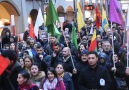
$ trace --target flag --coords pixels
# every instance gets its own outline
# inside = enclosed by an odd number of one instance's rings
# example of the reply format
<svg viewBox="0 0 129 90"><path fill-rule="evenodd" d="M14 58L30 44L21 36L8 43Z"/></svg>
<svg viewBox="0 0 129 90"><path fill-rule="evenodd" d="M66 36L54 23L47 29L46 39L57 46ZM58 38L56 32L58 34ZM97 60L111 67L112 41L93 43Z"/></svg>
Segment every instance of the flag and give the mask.
<svg viewBox="0 0 129 90"><path fill-rule="evenodd" d="M35 36L38 37L39 26L41 26L44 22L42 13L41 8L39 8L37 18L35 23L34 32Z"/></svg>
<svg viewBox="0 0 129 90"><path fill-rule="evenodd" d="M85 25L83 18L83 16L80 6L79 2L77 2L77 10L78 8L77 17L78 30L80 33L81 28Z"/></svg>
<svg viewBox="0 0 129 90"><path fill-rule="evenodd" d="M97 5L95 11L96 9L96 28L99 29L101 18L101 16L98 8Z"/></svg>
<svg viewBox="0 0 129 90"><path fill-rule="evenodd" d="M75 26L72 24L72 42L75 46L77 50L78 49L78 45L77 41L76 30Z"/></svg>
<svg viewBox="0 0 129 90"><path fill-rule="evenodd" d="M33 24L32 18L30 21L29 29L29 33L30 37L35 39L34 29Z"/></svg>
<svg viewBox="0 0 129 90"><path fill-rule="evenodd" d="M5 58L4 57L0 55L0 75L2 75L2 73L3 73L10 63L10 61Z"/></svg>
<svg viewBox="0 0 129 90"><path fill-rule="evenodd" d="M59 39L61 35L56 26L54 24L54 35L56 35L58 39Z"/></svg>
<svg viewBox="0 0 129 90"><path fill-rule="evenodd" d="M106 16L106 12L102 6L102 26L105 31L107 30L109 23L108 25L108 21Z"/></svg>
<svg viewBox="0 0 129 90"><path fill-rule="evenodd" d="M89 50L90 51L97 51L97 47L96 34L96 30L94 30L94 31L90 45Z"/></svg>
<svg viewBox="0 0 129 90"><path fill-rule="evenodd" d="M46 17L46 25L48 29L48 33L51 33L53 36L54 32L54 29L53 22L54 24L56 20L59 20L58 17L57 13L54 6L52 1L50 0L49 0L48 9L48 11Z"/></svg>
<svg viewBox="0 0 129 90"><path fill-rule="evenodd" d="M120 24L124 30L125 24L125 22L122 15L123 15L122 9L121 8L117 0L110 0L110 21L113 22Z"/></svg>

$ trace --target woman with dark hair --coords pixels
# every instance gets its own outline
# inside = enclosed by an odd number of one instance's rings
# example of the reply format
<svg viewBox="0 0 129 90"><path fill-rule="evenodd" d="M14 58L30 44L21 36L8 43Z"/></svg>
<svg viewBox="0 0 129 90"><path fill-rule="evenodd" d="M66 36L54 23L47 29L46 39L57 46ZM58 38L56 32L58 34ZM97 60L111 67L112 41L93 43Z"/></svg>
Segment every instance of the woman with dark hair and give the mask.
<svg viewBox="0 0 129 90"><path fill-rule="evenodd" d="M21 70L23 71L19 72L17 80L18 82L19 87L18 90L39 90L38 86L37 86L34 84L33 84L29 81L30 77L29 73L25 70Z"/></svg>
<svg viewBox="0 0 129 90"><path fill-rule="evenodd" d="M24 58L24 62L25 66L24 67L28 72L31 76L30 71L31 73L31 67L33 63L33 61L32 57L28 56L27 56L25 57Z"/></svg>
<svg viewBox="0 0 129 90"><path fill-rule="evenodd" d="M10 44L10 39L11 33L9 29L8 28L4 28L1 35L2 39L2 46L3 48L5 44Z"/></svg>
<svg viewBox="0 0 129 90"><path fill-rule="evenodd" d="M37 64L36 62L32 64L31 69L31 79L30 79L32 83L36 84L39 88L40 86L42 81L45 77L45 72L43 71L39 71L39 67L38 62Z"/></svg>
<svg viewBox="0 0 129 90"><path fill-rule="evenodd" d="M87 49L87 45L84 43L80 43L78 49L78 50L75 55L76 56L76 60L79 61L81 58L81 53L82 51Z"/></svg>
<svg viewBox="0 0 129 90"><path fill-rule="evenodd" d="M66 90L74 90L74 87L72 79L70 74L69 73L64 71L64 68L62 63L58 63L55 69L58 77L59 79L63 79L65 86L66 86Z"/></svg>
<svg viewBox="0 0 129 90"><path fill-rule="evenodd" d="M22 68L24 68L25 64L23 58L22 57L18 57L18 60L21 65Z"/></svg>
<svg viewBox="0 0 129 90"><path fill-rule="evenodd" d="M16 45L13 41L11 44L10 42L10 49L16 51L18 51L15 49L17 49Z"/></svg>
<svg viewBox="0 0 129 90"><path fill-rule="evenodd" d="M59 80L57 77L57 75L55 69L51 67L49 67L47 71L46 79L44 81L43 79L42 89L45 90L66 90L63 80Z"/></svg>
<svg viewBox="0 0 129 90"><path fill-rule="evenodd" d="M101 41L97 41L97 49L98 53L101 53L103 51L102 46L102 42Z"/></svg>

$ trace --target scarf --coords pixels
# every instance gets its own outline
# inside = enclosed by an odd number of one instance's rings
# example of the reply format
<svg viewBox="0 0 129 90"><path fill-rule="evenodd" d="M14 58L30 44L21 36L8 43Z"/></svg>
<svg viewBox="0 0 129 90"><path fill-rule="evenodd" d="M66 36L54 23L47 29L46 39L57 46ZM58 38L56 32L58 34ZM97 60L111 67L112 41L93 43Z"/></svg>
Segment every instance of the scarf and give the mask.
<svg viewBox="0 0 129 90"><path fill-rule="evenodd" d="M43 86L43 90L54 90L56 87L58 81L57 78L54 78L54 79L51 83L47 78Z"/></svg>
<svg viewBox="0 0 129 90"><path fill-rule="evenodd" d="M28 85L25 84L25 83L21 85L19 85L19 89L17 90L30 90L30 88L34 87L32 86L37 86L31 83Z"/></svg>

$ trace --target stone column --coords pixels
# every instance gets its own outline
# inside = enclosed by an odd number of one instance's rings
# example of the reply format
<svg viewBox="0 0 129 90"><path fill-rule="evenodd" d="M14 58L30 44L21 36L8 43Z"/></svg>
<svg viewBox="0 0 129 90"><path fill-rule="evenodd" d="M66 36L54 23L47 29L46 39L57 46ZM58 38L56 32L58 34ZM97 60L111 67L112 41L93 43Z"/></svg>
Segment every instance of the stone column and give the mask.
<svg viewBox="0 0 129 90"><path fill-rule="evenodd" d="M26 30L24 29L28 28L28 24L27 19L28 21L27 11L26 4L26 0L22 0L22 5L21 3L22 7L22 12L23 24L23 29Z"/></svg>

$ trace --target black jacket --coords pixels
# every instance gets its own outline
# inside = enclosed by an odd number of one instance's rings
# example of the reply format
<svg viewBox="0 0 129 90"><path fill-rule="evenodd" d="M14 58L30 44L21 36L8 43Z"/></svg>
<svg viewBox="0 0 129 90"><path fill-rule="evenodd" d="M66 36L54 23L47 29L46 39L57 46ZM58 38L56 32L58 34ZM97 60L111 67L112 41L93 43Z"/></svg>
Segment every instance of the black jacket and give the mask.
<svg viewBox="0 0 129 90"><path fill-rule="evenodd" d="M80 74L79 79L79 83L78 90L89 90L93 89L102 90L111 90L109 88L112 82L108 71L107 70L107 69L101 66L97 65L94 69L90 68L90 66L82 70L82 72ZM100 81L103 80L105 81L105 85L100 84Z"/></svg>
<svg viewBox="0 0 129 90"><path fill-rule="evenodd" d="M40 71L45 71L46 73L47 68L51 66L51 56L46 54L45 53L44 51L43 56L43 60L40 59L37 53L33 58L35 63L36 62L37 62L39 66Z"/></svg>
<svg viewBox="0 0 129 90"><path fill-rule="evenodd" d="M64 64L64 70L67 72L73 73L73 68L74 70L72 62L71 57L68 57L66 61L62 63ZM74 65L75 63L76 65L76 62L75 57L72 57ZM64 61L64 60L63 59L63 61Z"/></svg>
<svg viewBox="0 0 129 90"><path fill-rule="evenodd" d="M10 44L10 37L6 37L2 39L2 46L3 48L5 44Z"/></svg>
<svg viewBox="0 0 129 90"><path fill-rule="evenodd" d="M17 80L18 74L22 69L23 71L23 69L17 61L13 68L10 74L6 71L0 76L0 90L18 90L18 84Z"/></svg>
<svg viewBox="0 0 129 90"><path fill-rule="evenodd" d="M110 69L113 67L113 63L108 64L110 65L105 65L109 67L108 68L113 84L112 82L112 86L111 90L117 90L116 86L117 88L116 84L115 77L120 78L124 78L126 76L125 71L126 68L125 67L123 63L119 61L116 63L115 64L116 68L116 72L115 73Z"/></svg>
<svg viewBox="0 0 129 90"><path fill-rule="evenodd" d="M58 63L63 63L63 61L62 57L63 57L61 52L57 53L56 57L53 57L53 53L51 56L51 67L55 67Z"/></svg>
<svg viewBox="0 0 129 90"><path fill-rule="evenodd" d="M88 62L85 62L79 61L75 66L77 70L78 75L79 77L80 72L89 65Z"/></svg>

